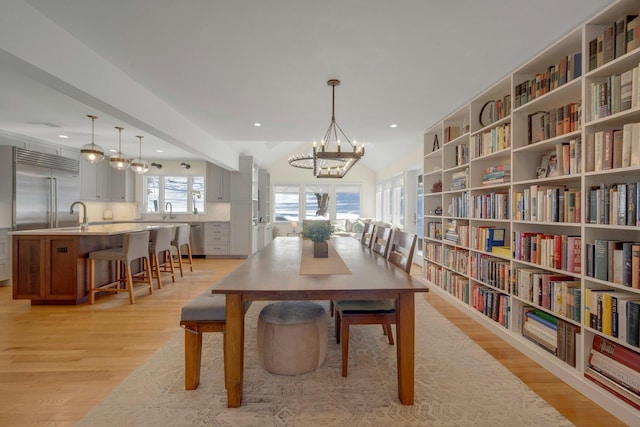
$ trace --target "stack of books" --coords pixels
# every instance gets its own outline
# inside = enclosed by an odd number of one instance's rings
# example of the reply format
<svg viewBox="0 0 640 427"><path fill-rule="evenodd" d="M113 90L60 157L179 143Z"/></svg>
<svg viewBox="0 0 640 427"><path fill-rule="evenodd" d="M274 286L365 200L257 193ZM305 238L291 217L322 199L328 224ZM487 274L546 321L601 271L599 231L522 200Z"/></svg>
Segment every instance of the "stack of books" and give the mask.
<svg viewBox="0 0 640 427"><path fill-rule="evenodd" d="M623 346L599 336L595 336L589 358L589 363L585 370L584 376L636 408L640 410L640 355Z"/></svg>
<svg viewBox="0 0 640 427"><path fill-rule="evenodd" d="M493 166L486 168L485 173L482 177L482 185L489 185L505 183L511 182L510 181L511 164L501 164L499 165Z"/></svg>
<svg viewBox="0 0 640 427"><path fill-rule="evenodd" d="M459 171L452 174L450 186L450 190L452 191L466 189L468 184L468 168L463 171Z"/></svg>

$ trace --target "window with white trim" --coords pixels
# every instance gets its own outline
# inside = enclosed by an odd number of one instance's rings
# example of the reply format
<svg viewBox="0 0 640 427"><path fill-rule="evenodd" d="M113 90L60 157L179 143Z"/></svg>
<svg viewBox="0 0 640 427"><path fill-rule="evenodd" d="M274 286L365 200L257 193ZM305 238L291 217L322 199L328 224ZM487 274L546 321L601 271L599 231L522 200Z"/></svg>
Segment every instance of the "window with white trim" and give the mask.
<svg viewBox="0 0 640 427"><path fill-rule="evenodd" d="M144 177L144 186L145 190L144 199L144 212L149 213L160 213L165 211L164 207L168 201L172 204L172 213L204 213L205 209L205 178L202 176L153 176L149 175Z"/></svg>
<svg viewBox="0 0 640 427"><path fill-rule="evenodd" d="M274 217L276 222L284 222L299 221L300 215L300 185L273 185L274 203Z"/></svg>

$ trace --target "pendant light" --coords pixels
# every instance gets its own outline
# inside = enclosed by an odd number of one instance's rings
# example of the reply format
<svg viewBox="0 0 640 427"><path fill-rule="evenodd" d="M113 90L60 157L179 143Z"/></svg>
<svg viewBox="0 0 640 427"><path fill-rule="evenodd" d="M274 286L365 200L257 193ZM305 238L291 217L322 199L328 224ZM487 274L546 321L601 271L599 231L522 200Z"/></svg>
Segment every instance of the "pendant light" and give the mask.
<svg viewBox="0 0 640 427"><path fill-rule="evenodd" d="M109 163L111 167L117 170L125 170L129 167L130 161L125 157L121 151L121 133L124 128L118 126L114 127L119 130L119 145L118 152L114 155L109 158Z"/></svg>
<svg viewBox="0 0 640 427"><path fill-rule="evenodd" d="M149 166L147 162L142 159L141 152L141 144L143 136L137 136L139 139L139 157L131 161L130 165L131 165L132 170L136 173L141 175L145 173L149 170Z"/></svg>
<svg viewBox="0 0 640 427"><path fill-rule="evenodd" d="M91 143L83 145L80 152L82 158L90 163L96 163L102 161L104 158L104 152L102 148L94 143L94 122L98 117L94 115L87 115L92 121L92 130Z"/></svg>

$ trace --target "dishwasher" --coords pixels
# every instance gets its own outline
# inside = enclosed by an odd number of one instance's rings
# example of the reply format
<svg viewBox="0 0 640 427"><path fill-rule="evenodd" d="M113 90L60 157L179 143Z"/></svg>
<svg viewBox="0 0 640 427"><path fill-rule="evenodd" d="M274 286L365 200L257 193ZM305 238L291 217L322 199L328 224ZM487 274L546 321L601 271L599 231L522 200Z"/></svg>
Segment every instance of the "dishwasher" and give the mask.
<svg viewBox="0 0 640 427"><path fill-rule="evenodd" d="M204 247L205 239L205 230L204 223L200 222L191 222L190 240L190 244L193 256L198 257L205 257L205 251Z"/></svg>

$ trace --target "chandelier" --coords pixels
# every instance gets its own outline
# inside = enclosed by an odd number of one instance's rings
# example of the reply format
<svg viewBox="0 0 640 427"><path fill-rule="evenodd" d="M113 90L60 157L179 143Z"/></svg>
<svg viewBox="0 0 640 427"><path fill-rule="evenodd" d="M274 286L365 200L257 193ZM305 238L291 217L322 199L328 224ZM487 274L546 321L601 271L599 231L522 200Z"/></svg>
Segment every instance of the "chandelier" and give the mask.
<svg viewBox="0 0 640 427"><path fill-rule="evenodd" d="M294 167L313 170L313 174L318 178L343 178L350 169L364 154L364 144L358 146L355 141L352 142L336 122L335 117L335 87L341 83L336 79L331 79L327 83L332 89L332 115L330 124L318 148L315 140L313 143L312 153L291 156L288 160L289 164ZM346 150L342 150L341 141L339 138L340 133L347 146Z"/></svg>

